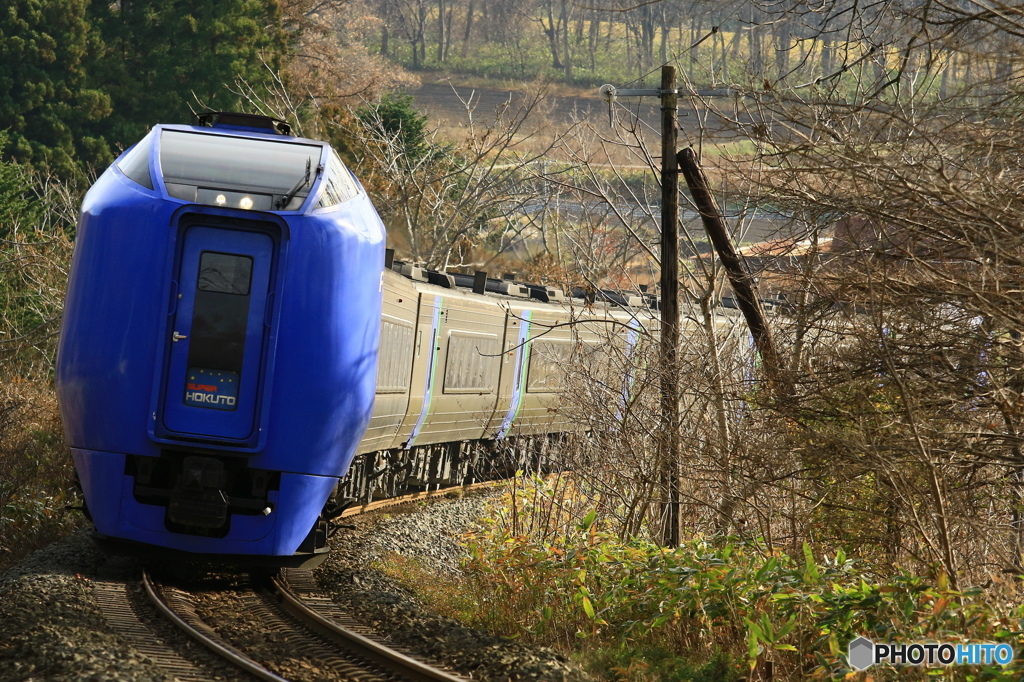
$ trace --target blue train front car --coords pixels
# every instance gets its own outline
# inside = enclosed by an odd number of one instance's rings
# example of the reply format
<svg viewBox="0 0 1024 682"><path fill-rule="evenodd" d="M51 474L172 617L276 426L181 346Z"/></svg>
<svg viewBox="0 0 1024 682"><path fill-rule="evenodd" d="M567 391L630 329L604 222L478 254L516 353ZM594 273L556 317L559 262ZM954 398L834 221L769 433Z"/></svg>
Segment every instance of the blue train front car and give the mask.
<svg viewBox="0 0 1024 682"><path fill-rule="evenodd" d="M224 114L207 116L197 126L159 125L104 173L86 195L81 212L58 353L56 384L66 435L98 536L186 553L299 564L324 551L325 509L340 477L345 474L370 417L374 397L385 236L383 225L361 186L327 143L290 136L285 125L263 117Z"/></svg>

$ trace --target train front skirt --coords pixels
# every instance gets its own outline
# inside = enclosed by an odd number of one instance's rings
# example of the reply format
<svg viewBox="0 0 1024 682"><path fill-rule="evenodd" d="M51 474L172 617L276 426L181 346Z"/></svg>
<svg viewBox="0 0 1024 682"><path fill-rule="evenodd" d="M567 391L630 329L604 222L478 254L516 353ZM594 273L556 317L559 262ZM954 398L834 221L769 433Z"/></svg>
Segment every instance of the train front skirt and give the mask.
<svg viewBox="0 0 1024 682"><path fill-rule="evenodd" d="M159 556L194 557L215 562L256 565L264 560L268 565L309 567L310 562L319 563L325 555L325 529L318 521L323 505L339 481L333 477L281 473L268 482L261 499L250 496L232 498L221 488L201 485L203 476L208 474L194 458L183 460L189 468L176 474L174 488L139 483L148 473L138 471L137 459L122 454L72 448L72 454L86 497L86 503L100 540L129 552L139 542L138 553L150 558ZM168 532L169 526L185 532Z"/></svg>

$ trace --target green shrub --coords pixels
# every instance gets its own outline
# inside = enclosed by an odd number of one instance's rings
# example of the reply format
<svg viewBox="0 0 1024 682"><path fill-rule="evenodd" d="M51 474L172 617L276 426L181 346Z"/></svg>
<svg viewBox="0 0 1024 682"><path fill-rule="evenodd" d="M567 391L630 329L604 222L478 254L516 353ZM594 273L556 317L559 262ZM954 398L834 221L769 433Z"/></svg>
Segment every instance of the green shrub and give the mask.
<svg viewBox="0 0 1024 682"><path fill-rule="evenodd" d="M8 134L0 130L0 238L8 240L16 226L34 225L41 216L41 207L35 192L35 185L28 171L19 164L4 160L4 153L8 143Z"/></svg>
<svg viewBox="0 0 1024 682"><path fill-rule="evenodd" d="M639 540L622 540L606 530L593 511L560 533L530 536L512 533L511 518L553 514L545 482L533 481L531 492L507 496L491 521L467 538L470 555L464 589L470 589L483 609L477 621L499 633L572 651L588 650L604 669L629 679L646 679L644 670L662 670L660 679L695 679L708 666L729 666L729 675L759 674L770 664L775 678L829 678L850 673L845 661L847 643L861 634L876 642L946 641L995 641L1024 645L1024 607L1012 596L1016 588L1006 584L954 591L940 572L929 579L902 571L878 576L866 562L853 562L839 549L825 559L817 559L808 544L798 558L768 551L763 544L726 537L693 539L672 550ZM1018 679L1022 668L1018 662L1006 669L957 667L931 671L969 679ZM877 678L897 673L881 669L871 671Z"/></svg>

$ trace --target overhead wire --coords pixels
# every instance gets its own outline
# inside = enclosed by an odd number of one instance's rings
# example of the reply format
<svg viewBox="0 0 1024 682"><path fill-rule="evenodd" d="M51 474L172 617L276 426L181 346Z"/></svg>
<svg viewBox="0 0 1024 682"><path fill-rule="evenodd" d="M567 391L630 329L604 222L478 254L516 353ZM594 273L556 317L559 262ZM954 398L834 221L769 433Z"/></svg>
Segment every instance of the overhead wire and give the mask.
<svg viewBox="0 0 1024 682"><path fill-rule="evenodd" d="M742 6L736 5L732 11L713 26L704 35L684 49L674 51L665 64L676 62L684 55L689 53L713 36L721 32L722 25L733 19L739 12ZM639 107L643 105L638 100L636 114L628 105L618 102L614 102L620 107L629 112L633 119L643 127L660 134L660 131L643 119L639 114ZM642 74L625 84L623 88L638 84L642 85L648 77L660 72L662 64ZM680 129L689 144L693 145L688 133Z"/></svg>

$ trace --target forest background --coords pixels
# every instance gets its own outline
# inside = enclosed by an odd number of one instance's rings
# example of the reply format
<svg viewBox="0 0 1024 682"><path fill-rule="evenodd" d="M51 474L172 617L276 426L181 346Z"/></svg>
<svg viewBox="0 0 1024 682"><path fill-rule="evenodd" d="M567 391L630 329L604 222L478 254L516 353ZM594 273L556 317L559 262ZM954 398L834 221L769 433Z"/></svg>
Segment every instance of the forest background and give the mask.
<svg viewBox="0 0 1024 682"><path fill-rule="evenodd" d="M676 64L682 83L682 140L699 152L738 242L768 215L779 234L747 259L774 300L771 320L784 365L779 376L766 377L742 322L721 304L731 296L725 273L710 252L685 192L682 275L685 334L678 368L658 362L657 339L640 329L633 353L611 341L598 351L580 347L566 381L580 428L564 451L573 479L525 482L469 541L473 558L461 583L422 580L419 567L390 562L399 578L435 585L434 607L501 633L557 646L608 677L627 679L826 678L851 674L844 650L850 639L1024 642L1020 586L1024 568L1024 356L1021 279L1024 267L1022 6L997 0L765 2L505 0L280 0L174 1L12 0L0 17L0 565L82 525L52 390L52 366L78 207L91 178L156 122L186 122L194 109L239 109L289 118L301 133L331 140L364 182L403 256L439 268L503 267L568 288L632 288L656 278L659 204L657 132L637 107L622 99L599 117L557 115L547 101L610 82L622 87L655 87L660 63ZM394 90L443 79L463 86L520 91L490 111L463 100L464 121L429 121ZM673 433L685 454L669 475L682 495L679 548L661 547L669 487L658 442ZM1017 679L1018 665L873 672L876 678ZM683 376L682 419L665 424L658 408L660 378L668 370ZM609 370L632 370L626 388Z"/></svg>

